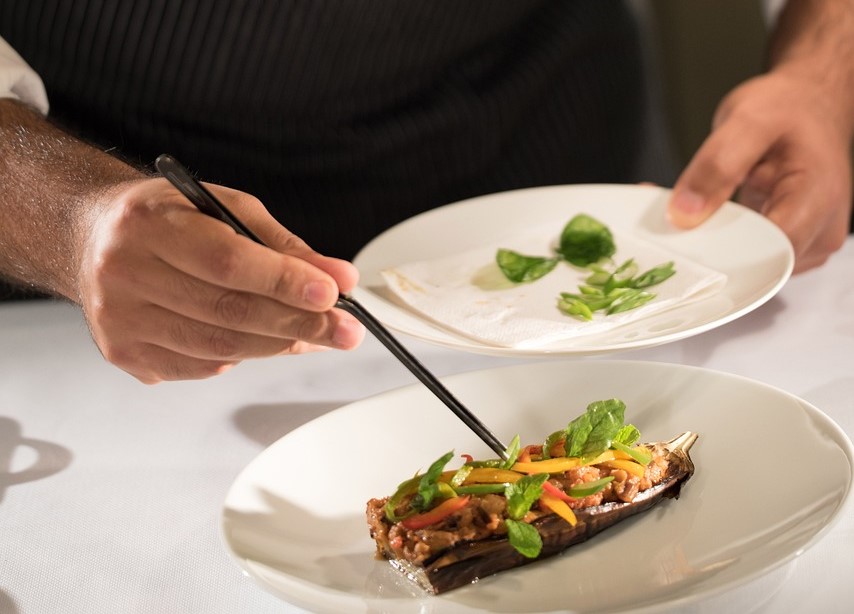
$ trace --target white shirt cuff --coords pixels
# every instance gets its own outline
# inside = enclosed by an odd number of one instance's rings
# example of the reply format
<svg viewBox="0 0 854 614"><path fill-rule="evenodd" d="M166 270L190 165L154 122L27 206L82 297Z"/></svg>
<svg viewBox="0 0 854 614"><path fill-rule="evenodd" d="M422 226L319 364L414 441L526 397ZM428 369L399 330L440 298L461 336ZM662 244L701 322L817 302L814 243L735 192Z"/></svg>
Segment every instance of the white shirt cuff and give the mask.
<svg viewBox="0 0 854 614"><path fill-rule="evenodd" d="M38 74L26 63L4 39L0 38L0 98L15 98L32 106L46 116L49 109L48 98L42 81Z"/></svg>

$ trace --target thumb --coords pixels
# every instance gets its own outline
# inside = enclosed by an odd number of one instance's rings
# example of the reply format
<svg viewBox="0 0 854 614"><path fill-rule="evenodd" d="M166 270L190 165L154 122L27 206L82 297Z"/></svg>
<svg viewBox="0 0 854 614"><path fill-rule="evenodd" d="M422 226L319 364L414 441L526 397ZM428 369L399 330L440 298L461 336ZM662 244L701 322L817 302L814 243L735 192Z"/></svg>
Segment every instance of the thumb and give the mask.
<svg viewBox="0 0 854 614"><path fill-rule="evenodd" d="M677 227L686 229L696 227L716 212L725 201L729 199L771 146L768 137L759 125L738 120L734 115L715 128L700 147L675 183L667 211L668 218Z"/></svg>

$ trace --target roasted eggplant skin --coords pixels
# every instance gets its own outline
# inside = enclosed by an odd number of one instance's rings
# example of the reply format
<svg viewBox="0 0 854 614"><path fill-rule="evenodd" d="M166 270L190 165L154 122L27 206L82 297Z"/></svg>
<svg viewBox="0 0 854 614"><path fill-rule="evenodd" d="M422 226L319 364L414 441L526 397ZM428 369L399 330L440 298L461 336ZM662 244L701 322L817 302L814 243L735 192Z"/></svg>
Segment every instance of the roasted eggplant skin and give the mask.
<svg viewBox="0 0 854 614"><path fill-rule="evenodd" d="M555 514L543 516L532 523L541 535L543 543L542 552L535 558L528 558L520 554L504 536L496 536L481 540L462 542L436 554L419 566L404 560L394 558L390 552L382 552L392 565L427 591L438 594L469 584L481 578L556 555L631 516L644 512L666 498L678 498L682 487L694 472L694 465L688 452L698 437L696 433L687 432L662 445L668 450L668 468L665 477L656 485L639 493L632 502L611 502L574 511L578 522L574 527Z"/></svg>

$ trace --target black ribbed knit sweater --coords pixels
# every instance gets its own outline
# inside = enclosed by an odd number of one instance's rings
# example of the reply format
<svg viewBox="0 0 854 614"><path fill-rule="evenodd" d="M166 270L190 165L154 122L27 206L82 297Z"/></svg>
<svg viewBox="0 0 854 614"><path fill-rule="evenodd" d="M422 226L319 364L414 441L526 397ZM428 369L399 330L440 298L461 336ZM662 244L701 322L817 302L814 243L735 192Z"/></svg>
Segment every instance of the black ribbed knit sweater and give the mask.
<svg viewBox="0 0 854 614"><path fill-rule="evenodd" d="M601 0L0 0L0 34L43 76L51 103L51 115L67 128L139 165L150 165L158 153L170 152L205 179L256 194L279 220L321 252L349 258L372 237L397 222L432 207L479 194L542 184L627 181L636 155L642 99L638 40L630 14L619 1Z"/></svg>

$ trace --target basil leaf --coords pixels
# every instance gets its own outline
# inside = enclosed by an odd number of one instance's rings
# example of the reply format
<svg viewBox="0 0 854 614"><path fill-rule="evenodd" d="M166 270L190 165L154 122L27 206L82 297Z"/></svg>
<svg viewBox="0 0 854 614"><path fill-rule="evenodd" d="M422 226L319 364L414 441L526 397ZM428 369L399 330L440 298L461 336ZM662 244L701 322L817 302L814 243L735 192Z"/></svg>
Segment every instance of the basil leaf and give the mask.
<svg viewBox="0 0 854 614"><path fill-rule="evenodd" d="M558 258L527 256L514 251L502 248L497 251L496 261L500 269L507 279L516 283L532 282L544 276L553 270L558 262Z"/></svg>
<svg viewBox="0 0 854 614"><path fill-rule="evenodd" d="M519 479L517 482L508 484L505 489L505 496L507 500L507 512L509 517L515 520L519 520L527 514L534 502L538 500L543 492L543 484L548 478L548 474L544 473L527 475Z"/></svg>
<svg viewBox="0 0 854 614"><path fill-rule="evenodd" d="M572 264L583 267L597 262L603 258L611 257L615 253L616 248L611 231L602 223L586 214L578 214L567 223L562 232L559 243L559 252L563 258Z"/></svg>
<svg viewBox="0 0 854 614"><path fill-rule="evenodd" d="M507 519L505 522L509 542L519 553L528 558L536 558L540 553L542 549L542 539L535 527L527 523Z"/></svg>
<svg viewBox="0 0 854 614"><path fill-rule="evenodd" d="M426 473L420 479L417 493L410 503L411 507L417 510L422 511L428 509L433 500L439 492L439 487L437 482L445 466L453 457L453 451L450 451L438 459L431 465Z"/></svg>
<svg viewBox="0 0 854 614"><path fill-rule="evenodd" d="M565 448L568 456L587 457L595 455L607 450L624 423L625 404L617 398L590 403L585 413L574 420L570 424Z"/></svg>

